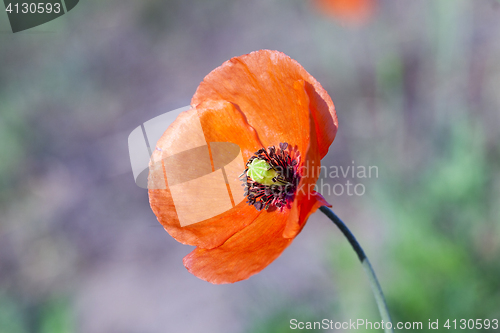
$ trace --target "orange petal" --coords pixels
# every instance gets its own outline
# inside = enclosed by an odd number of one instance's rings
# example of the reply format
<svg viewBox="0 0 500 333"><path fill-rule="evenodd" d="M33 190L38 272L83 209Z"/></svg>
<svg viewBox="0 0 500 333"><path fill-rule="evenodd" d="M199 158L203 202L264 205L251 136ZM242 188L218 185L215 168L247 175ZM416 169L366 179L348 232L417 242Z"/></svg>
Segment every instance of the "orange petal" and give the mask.
<svg viewBox="0 0 500 333"><path fill-rule="evenodd" d="M298 219L297 203L295 202L291 209L286 209L282 211L263 211L253 223L234 235L219 247L212 249L197 248L184 258L183 262L189 272L202 279L215 284L231 283L246 279L259 272L276 259L293 240L282 237L283 231L289 219Z"/></svg>
<svg viewBox="0 0 500 333"><path fill-rule="evenodd" d="M301 231L307 221L308 217L322 205L329 205L323 197L314 190L316 183L320 173L320 162L316 137L316 130L314 121L310 118L309 127L309 134L310 140L308 143L307 153L303 159L301 169L302 177L299 183L295 200L298 202L299 216L297 219L289 219L283 234L283 237L288 238L293 238Z"/></svg>
<svg viewBox="0 0 500 333"><path fill-rule="evenodd" d="M236 105L245 115L250 125L255 128L262 142L266 147L279 144L281 142L287 142L293 145L302 140L303 135L302 128L309 125L300 114L311 114L315 123L320 157L325 156L337 132L338 123L334 105L327 93L321 86L301 65L279 51L262 50L231 59L208 74L198 88L192 99L192 104L196 105L206 100L226 100ZM305 81L305 91L309 101L309 105L297 105L297 91L293 85L298 81Z"/></svg>
<svg viewBox="0 0 500 333"><path fill-rule="evenodd" d="M181 150L198 146L211 142L231 142L236 144L240 147L245 160L262 146L253 128L248 125L242 113L231 104L223 101L217 101L204 103L191 110L182 113L176 120L165 132L158 142L151 161L162 161L167 157L177 153ZM181 227L171 191L164 179L168 179L161 164L158 172L150 171L149 181L157 186L149 187L149 199L153 211L168 233L181 243L208 248L219 246L235 233L253 222L260 213L254 207L247 204L243 201L231 209L219 215L207 219L201 222ZM193 210L198 209L195 198L193 198ZM157 185L163 181L163 188ZM200 135L200 127L203 133Z"/></svg>

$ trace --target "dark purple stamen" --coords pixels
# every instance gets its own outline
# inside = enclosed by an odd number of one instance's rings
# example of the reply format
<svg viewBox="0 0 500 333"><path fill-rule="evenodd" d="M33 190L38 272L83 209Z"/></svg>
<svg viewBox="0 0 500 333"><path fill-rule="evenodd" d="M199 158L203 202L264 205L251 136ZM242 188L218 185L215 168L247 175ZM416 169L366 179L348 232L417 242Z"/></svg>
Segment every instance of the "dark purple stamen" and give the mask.
<svg viewBox="0 0 500 333"><path fill-rule="evenodd" d="M262 148L255 153L247 162L245 171L240 177L245 187L245 196L247 196L247 203L254 206L257 210L267 209L274 207L281 209L287 206L289 207L294 198L300 179L300 175L298 171L298 167L300 163L300 153L297 148L293 148L287 143L280 143L278 148L272 146L267 149ZM276 171L278 175L272 179L275 184L271 185L264 185L256 182L247 175L248 170L248 166L256 158L266 161L272 169Z"/></svg>

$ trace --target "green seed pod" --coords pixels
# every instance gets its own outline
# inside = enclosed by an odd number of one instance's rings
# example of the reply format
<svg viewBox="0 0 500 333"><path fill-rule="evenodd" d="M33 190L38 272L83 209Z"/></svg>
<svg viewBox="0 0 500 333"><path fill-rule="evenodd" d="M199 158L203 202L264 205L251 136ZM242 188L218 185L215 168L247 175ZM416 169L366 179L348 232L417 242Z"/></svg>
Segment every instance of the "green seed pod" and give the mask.
<svg viewBox="0 0 500 333"><path fill-rule="evenodd" d="M273 169L270 166L265 160L255 158L248 166L247 164L248 170L247 175L254 181L261 184L269 186L275 184L273 178L277 177L278 173Z"/></svg>

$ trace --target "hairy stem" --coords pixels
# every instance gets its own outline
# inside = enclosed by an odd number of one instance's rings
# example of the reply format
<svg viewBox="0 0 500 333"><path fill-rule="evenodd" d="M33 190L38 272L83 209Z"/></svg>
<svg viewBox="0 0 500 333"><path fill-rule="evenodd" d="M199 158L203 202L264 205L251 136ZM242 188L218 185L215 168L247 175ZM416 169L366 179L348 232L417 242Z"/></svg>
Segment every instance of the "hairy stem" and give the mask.
<svg viewBox="0 0 500 333"><path fill-rule="evenodd" d="M375 273L370 263L363 250L352 233L338 216L329 208L325 206L321 206L320 211L333 221L336 226L340 229L351 245L356 253L368 277L372 291L374 295L378 308L380 314L384 323L385 333L394 332L392 328L387 328L386 323L390 322L392 327L392 322L382 290Z"/></svg>

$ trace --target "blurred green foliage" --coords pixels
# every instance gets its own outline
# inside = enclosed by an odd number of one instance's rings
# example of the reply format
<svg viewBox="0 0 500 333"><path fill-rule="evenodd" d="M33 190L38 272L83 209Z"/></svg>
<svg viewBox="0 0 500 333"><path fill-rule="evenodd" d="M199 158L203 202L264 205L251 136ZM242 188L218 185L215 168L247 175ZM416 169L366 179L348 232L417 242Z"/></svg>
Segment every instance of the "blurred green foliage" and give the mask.
<svg viewBox="0 0 500 333"><path fill-rule="evenodd" d="M305 326L307 322L316 322L320 321L319 313L312 310L304 306L297 305L294 307L289 307L285 306L277 312L273 312L268 316L252 324L249 332L254 333L266 333L270 332L277 333L281 333L290 332L290 324L294 327L291 323L291 318L297 318L297 314L299 318L296 323L298 328L304 326L304 329L297 328L292 331L297 332L320 332L323 330L317 329L306 329ZM300 326L297 323L302 322Z"/></svg>
<svg viewBox="0 0 500 333"><path fill-rule="evenodd" d="M73 316L71 304L67 299L61 299L51 298L39 304L23 304L20 300L0 294L0 332L4 333L27 333L31 332L48 333L70 333L75 332L75 326L73 322Z"/></svg>
<svg viewBox="0 0 500 333"><path fill-rule="evenodd" d="M387 292L389 302L392 306L394 317L404 321L436 319L443 323L448 319L494 319L500 317L500 307L498 303L500 296L498 249L488 248L488 244L495 235L498 221L491 213L491 181L496 175L491 167L494 163L486 153L480 125L473 126L474 122L455 121L446 142L445 153L435 158L430 164L416 179L411 191L400 187L394 191L395 196L389 196L385 203L394 220L394 236L390 260L393 264L390 270L399 274L389 277Z"/></svg>

